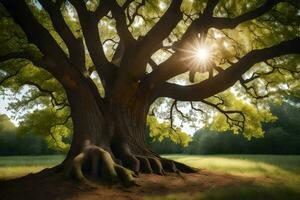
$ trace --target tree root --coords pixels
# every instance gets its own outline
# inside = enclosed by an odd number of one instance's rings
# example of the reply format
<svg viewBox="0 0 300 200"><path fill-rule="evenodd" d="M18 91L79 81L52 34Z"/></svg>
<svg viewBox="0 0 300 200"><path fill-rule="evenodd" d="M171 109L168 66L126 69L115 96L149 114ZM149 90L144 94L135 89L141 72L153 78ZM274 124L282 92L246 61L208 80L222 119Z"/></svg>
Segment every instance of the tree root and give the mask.
<svg viewBox="0 0 300 200"><path fill-rule="evenodd" d="M85 177L89 176L93 179L101 177L107 182L111 184L115 184L121 182L124 186L129 187L135 185L134 178L134 172L114 162L111 156L108 152L101 148L96 146L91 146L87 148L81 153L74 158L72 163L72 167L70 171L71 176L82 183L90 185L94 185Z"/></svg>
<svg viewBox="0 0 300 200"><path fill-rule="evenodd" d="M161 175L165 175L167 173L165 172L178 173L182 172L187 173L194 173L198 171L198 169L190 167L182 163L167 159L159 157L149 156L144 156L136 155L135 157L139 160L140 164L140 171L144 173L153 173Z"/></svg>
<svg viewBox="0 0 300 200"><path fill-rule="evenodd" d="M137 185L134 180L138 173L138 172L147 173L154 173L160 175L164 175L168 172L174 173L178 173L182 172L187 173L192 173L197 172L197 169L188 166L178 162L163 158L154 156L150 156L132 155L134 157L134 161L131 165L139 166L134 168L135 172L128 169L127 165L130 165L129 160L127 160L126 168L114 162L110 154L110 153L99 147L94 145L92 145L87 148L81 153L76 156L72 161L68 173L72 177L80 182L88 185L92 187L95 186L90 180L101 178L106 182L110 184L115 184L120 183L127 187Z"/></svg>

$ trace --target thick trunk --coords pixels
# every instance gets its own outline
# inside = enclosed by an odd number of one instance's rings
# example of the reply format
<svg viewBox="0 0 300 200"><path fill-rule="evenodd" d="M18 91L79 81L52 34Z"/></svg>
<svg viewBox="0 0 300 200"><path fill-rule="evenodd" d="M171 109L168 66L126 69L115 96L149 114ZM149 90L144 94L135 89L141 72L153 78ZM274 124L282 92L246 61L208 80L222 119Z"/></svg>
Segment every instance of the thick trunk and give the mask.
<svg viewBox="0 0 300 200"><path fill-rule="evenodd" d="M132 97L124 96L120 97L120 95L107 97L105 99L101 99L97 90L89 79L82 79L82 81L78 81L74 87L69 88L65 88L71 108L71 112L73 123L73 138L69 152L63 166L67 173L76 177L77 179L87 181L83 172L83 170L94 177L99 175L113 181L117 179L128 185L134 184L133 179L133 175L141 172L152 173L152 172L163 175L165 170L168 171L177 172L176 165L171 161L161 158L149 149L146 143L145 138L146 119L150 104L144 94L138 91Z"/></svg>
<svg viewBox="0 0 300 200"><path fill-rule="evenodd" d="M76 89L76 91L67 91L67 93L71 107L73 123L73 131L74 129L72 144L67 158L72 158L81 152L84 145L87 140L113 154L113 158L123 163L130 158L131 155L155 156L155 155L148 147L145 141L145 133L146 121L149 105L139 97L136 101L129 105L124 104L118 101L108 100L100 107L94 92L86 87L82 90Z"/></svg>

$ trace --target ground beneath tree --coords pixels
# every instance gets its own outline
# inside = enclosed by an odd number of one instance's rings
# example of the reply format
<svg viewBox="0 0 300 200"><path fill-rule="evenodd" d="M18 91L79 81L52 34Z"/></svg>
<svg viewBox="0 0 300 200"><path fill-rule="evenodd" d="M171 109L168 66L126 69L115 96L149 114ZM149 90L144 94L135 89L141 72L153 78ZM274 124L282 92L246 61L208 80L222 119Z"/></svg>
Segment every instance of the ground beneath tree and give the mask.
<svg viewBox="0 0 300 200"><path fill-rule="evenodd" d="M102 184L94 188L80 185L66 180L61 176L50 174L41 173L28 175L24 177L12 180L0 182L0 200L13 200L26 199L31 200L35 199L42 200L60 200L64 199L73 200L80 200L109 199L118 200L129 199L133 200L146 199L152 199L156 197L162 197L171 194L183 199L189 199L199 193L208 191L212 189L232 186L253 184L256 180L255 178L250 178L235 176L227 174L217 174L205 170L201 170L197 173L189 174L168 174L167 176L151 175L141 175L135 180L139 186L129 188L125 188L121 186L110 186Z"/></svg>

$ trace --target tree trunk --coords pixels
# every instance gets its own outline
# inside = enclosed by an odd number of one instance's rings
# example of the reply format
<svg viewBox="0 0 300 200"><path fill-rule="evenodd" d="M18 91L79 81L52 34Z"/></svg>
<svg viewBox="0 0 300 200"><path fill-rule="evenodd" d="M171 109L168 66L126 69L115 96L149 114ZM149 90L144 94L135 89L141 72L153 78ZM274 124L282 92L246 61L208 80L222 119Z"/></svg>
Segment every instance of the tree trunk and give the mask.
<svg viewBox="0 0 300 200"><path fill-rule="evenodd" d="M69 88L65 88L71 108L71 114L73 122L73 137L70 150L64 162L67 174L72 176L82 181L87 182L86 176L99 177L104 177L111 182L119 180L127 185L134 185L133 176L138 174L139 172L163 174L167 171L177 172L176 164L172 161L160 158L158 155L151 151L146 143L145 138L146 120L150 104L147 100L146 96L139 91L134 93L130 92L122 94L124 96L116 95L101 99L97 90L89 78L82 81L76 81L76 86ZM126 94L135 94L132 96L126 96ZM191 168L185 171L191 171Z"/></svg>

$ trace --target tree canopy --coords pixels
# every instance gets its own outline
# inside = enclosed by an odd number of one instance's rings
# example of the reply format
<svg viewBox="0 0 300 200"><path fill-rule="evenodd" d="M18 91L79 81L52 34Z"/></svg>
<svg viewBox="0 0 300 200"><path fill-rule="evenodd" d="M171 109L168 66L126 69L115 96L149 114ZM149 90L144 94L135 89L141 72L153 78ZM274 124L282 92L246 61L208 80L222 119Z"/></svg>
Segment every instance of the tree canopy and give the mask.
<svg viewBox="0 0 300 200"><path fill-rule="evenodd" d="M2 0L0 10L0 75L1 93L6 96L8 90L12 91L10 109L14 110L20 121L20 130L33 132L42 135L50 136L57 145L65 147L61 139L72 134L72 122L68 99L54 68L49 60L63 60L57 65L61 74L67 71L64 62L69 62L86 77L90 77L96 85L102 97L109 95L109 88L116 74L129 74L129 79L137 80L140 87L153 89L152 100L156 100L150 108L148 121L150 129L155 137L169 137L178 142L180 137L171 134L182 134L180 129L186 124L196 129L203 126L222 131L230 130L242 133L248 138L263 136L262 122L273 122L276 118L271 113L268 105L270 101L280 103L286 94L296 98L299 91L300 36L300 2L290 0L256 0L252 1L240 0L173 0L124 0L112 1L108 0L66 1L61 0L49 1L45 0L9 1ZM185 143L190 139L184 136L185 140L180 142ZM125 95L119 91L120 96Z"/></svg>

